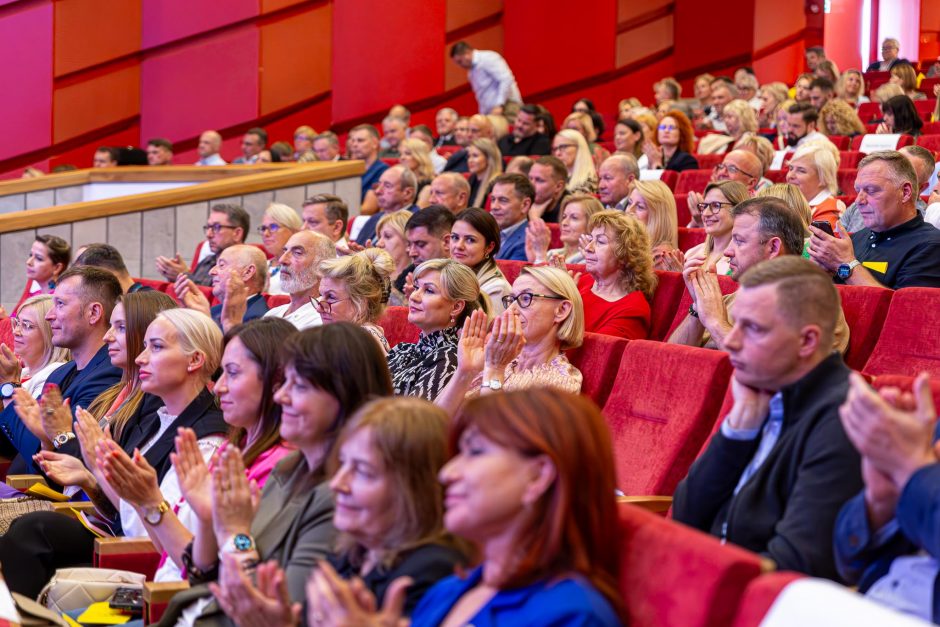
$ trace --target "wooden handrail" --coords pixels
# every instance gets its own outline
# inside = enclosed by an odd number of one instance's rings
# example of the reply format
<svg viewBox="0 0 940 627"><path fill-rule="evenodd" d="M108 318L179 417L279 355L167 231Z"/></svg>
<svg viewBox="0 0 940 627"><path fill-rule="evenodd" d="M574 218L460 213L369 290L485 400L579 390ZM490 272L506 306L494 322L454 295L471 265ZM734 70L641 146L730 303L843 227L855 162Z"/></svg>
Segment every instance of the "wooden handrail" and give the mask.
<svg viewBox="0 0 940 627"><path fill-rule="evenodd" d="M133 167L69 172L27 181L17 181L0 184L0 196L7 195L4 186L39 182L61 176L71 176L69 183L33 188L33 190L97 182L205 181L197 185L93 201L78 202L39 209L0 214L0 233L32 229L165 207L175 206L345 178L360 177L365 170L363 161L337 161L339 162L299 164L265 164L261 166L226 166L222 167L168 166L159 168Z"/></svg>

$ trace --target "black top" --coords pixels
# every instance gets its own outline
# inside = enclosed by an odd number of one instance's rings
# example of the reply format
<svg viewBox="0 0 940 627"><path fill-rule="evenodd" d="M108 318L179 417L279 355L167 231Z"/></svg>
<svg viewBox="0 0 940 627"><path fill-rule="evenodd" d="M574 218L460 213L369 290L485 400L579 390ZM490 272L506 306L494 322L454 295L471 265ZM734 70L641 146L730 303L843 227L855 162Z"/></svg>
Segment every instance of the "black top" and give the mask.
<svg viewBox="0 0 940 627"><path fill-rule="evenodd" d="M897 289L905 287L940 287L940 230L925 222L919 211L911 220L886 231L877 233L866 228L851 235L856 257L877 280L888 288Z"/></svg>
<svg viewBox="0 0 940 627"><path fill-rule="evenodd" d="M555 204L544 212L541 218L545 223L559 223L561 216L561 206L565 200L571 193L568 189L564 189L562 195Z"/></svg>
<svg viewBox="0 0 940 627"><path fill-rule="evenodd" d="M868 66L866 72L873 72L882 71L880 68L882 61L875 61ZM889 71L895 66L902 63L910 65L910 61L905 59L897 58L891 62L887 71Z"/></svg>
<svg viewBox="0 0 940 627"><path fill-rule="evenodd" d="M466 148L462 148L451 155L448 159L442 171L447 172L455 172L462 173L468 171L468 153Z"/></svg>
<svg viewBox="0 0 940 627"><path fill-rule="evenodd" d="M368 572L362 579L367 588L374 594L378 606L381 607L388 587L398 577L407 576L413 579L412 585L407 588L404 614L409 617L428 589L440 580L453 574L456 566L464 562L464 558L459 551L452 547L441 544L433 543L422 545L399 556L396 562L391 568L377 567ZM352 564L346 556L332 555L329 560L343 580L359 576L359 569Z"/></svg>
<svg viewBox="0 0 940 627"><path fill-rule="evenodd" d="M847 394L849 370L838 353L833 353L798 381L781 389L784 416L779 437L763 463L735 495L737 483L758 450L762 435L750 440L731 440L718 431L675 492L673 510L675 519L773 559L780 570L793 570L813 576L838 580L831 543L835 520L841 506L862 488L859 454L844 433L838 411Z"/></svg>
<svg viewBox="0 0 940 627"><path fill-rule="evenodd" d="M663 169L679 172L687 170L692 170L699 169L699 165L695 157L689 153L680 151L677 150L665 165Z"/></svg>
<svg viewBox="0 0 940 627"><path fill-rule="evenodd" d="M438 148L442 146L446 146L457 145L455 135L452 133L445 135L439 136L435 141L435 148Z"/></svg>
<svg viewBox="0 0 940 627"><path fill-rule="evenodd" d="M503 157L512 156L547 155L551 153L551 141L547 136L537 133L518 141L514 135L510 134L503 137L498 141L498 146Z"/></svg>

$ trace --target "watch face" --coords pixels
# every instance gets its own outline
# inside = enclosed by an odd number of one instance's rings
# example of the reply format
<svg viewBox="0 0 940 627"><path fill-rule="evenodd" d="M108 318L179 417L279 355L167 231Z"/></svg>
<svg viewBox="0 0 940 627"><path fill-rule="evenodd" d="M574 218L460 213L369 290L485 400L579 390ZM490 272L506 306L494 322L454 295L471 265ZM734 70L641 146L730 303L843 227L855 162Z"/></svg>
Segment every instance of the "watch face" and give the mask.
<svg viewBox="0 0 940 627"><path fill-rule="evenodd" d="M250 536L243 534L237 534L233 539L233 543L235 548L239 551L249 551L252 547L253 544Z"/></svg>
<svg viewBox="0 0 940 627"><path fill-rule="evenodd" d="M0 388L0 395L3 398L12 398L15 388L15 386L11 383L4 383Z"/></svg>
<svg viewBox="0 0 940 627"><path fill-rule="evenodd" d="M843 264L838 267L837 273L839 278L844 280L848 278L851 272L851 270L848 264Z"/></svg>

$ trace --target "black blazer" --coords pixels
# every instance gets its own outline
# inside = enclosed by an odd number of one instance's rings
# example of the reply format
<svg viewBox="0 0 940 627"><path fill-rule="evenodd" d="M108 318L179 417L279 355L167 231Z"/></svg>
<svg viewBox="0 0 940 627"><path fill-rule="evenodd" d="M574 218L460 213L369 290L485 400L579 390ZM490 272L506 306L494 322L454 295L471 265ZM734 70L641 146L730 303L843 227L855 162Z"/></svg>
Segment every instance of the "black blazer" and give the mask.
<svg viewBox="0 0 940 627"><path fill-rule="evenodd" d="M462 173L468 171L468 153L466 148L463 148L455 152L449 157L442 171L447 172L455 172Z"/></svg>
<svg viewBox="0 0 940 627"><path fill-rule="evenodd" d="M670 170L680 172L687 170L692 170L699 169L699 165L696 159L690 153L679 151L677 150L664 166L664 170Z"/></svg>

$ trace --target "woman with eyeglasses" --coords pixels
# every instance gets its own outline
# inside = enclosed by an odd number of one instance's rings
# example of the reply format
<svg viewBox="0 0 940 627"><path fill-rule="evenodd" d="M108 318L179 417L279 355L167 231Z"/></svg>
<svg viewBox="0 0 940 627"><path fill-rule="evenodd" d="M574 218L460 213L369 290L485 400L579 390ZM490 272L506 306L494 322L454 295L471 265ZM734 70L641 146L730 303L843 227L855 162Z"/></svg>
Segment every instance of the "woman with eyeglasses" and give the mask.
<svg viewBox="0 0 940 627"><path fill-rule="evenodd" d="M495 318L489 331L485 314L475 311L464 323L459 345L457 370L434 403L456 416L465 399L492 393L541 387L548 387L572 393L580 393L582 374L565 358L564 351L581 346L584 330L584 315L582 298L572 277L564 270L546 266L526 266L513 284L511 292L503 297L504 312Z"/></svg>
<svg viewBox="0 0 940 627"><path fill-rule="evenodd" d="M730 244L733 221L731 211L734 206L751 197L748 190L742 183L735 181L721 181L708 184L703 199L697 204L701 214L706 234L706 241L684 252L686 260L697 258L703 259L702 267L709 268L714 267L717 273L724 275L730 274L729 259L723 254Z"/></svg>
<svg viewBox="0 0 940 627"><path fill-rule="evenodd" d="M789 163L786 182L794 185L799 188L812 210L812 221L828 221L834 233L838 231L837 225L840 216L845 209L845 204L834 196L838 189L837 173L838 165L838 151L827 139L808 143L797 149Z"/></svg>
<svg viewBox="0 0 940 627"><path fill-rule="evenodd" d="M317 157L313 151L313 144L317 134L315 130L308 125L302 125L295 130L293 137L294 143L293 160L299 163L304 163L316 161Z"/></svg>
<svg viewBox="0 0 940 627"><path fill-rule="evenodd" d="M262 238L262 242L269 258L268 264L269 276L267 294L285 294L280 285L280 267L278 261L289 238L295 233L303 228L303 221L296 211L287 205L276 203L271 203L264 212L262 223L257 229Z"/></svg>
<svg viewBox="0 0 940 627"><path fill-rule="evenodd" d="M26 391L34 398L38 398L49 375L57 368L70 360L69 350L53 346L50 324L44 317L52 306L52 295L37 295L29 298L20 305L15 316L11 318L13 334L13 347L0 345L0 382L4 385L18 380ZM10 394L4 394L3 403L4 407L11 403L13 398ZM19 366L19 361L23 365L18 378L15 376Z"/></svg>
<svg viewBox="0 0 940 627"><path fill-rule="evenodd" d="M422 397L432 402L448 382L456 369L459 331L472 312L479 309L489 315L490 307L488 299L481 291L475 274L470 268L452 259L433 259L420 264L414 271L414 289L410 295L408 320L422 331L417 343L399 343L388 352L388 362L395 394Z"/></svg>
<svg viewBox="0 0 940 627"><path fill-rule="evenodd" d="M526 232L526 255L530 263L546 263L557 257L562 258L564 264L580 264L584 262L583 252L580 247L580 238L587 233L587 226L591 216L605 208L595 196L584 194L568 194L561 203L560 238L563 247L549 250L551 232L542 220L530 220Z"/></svg>
<svg viewBox="0 0 940 627"><path fill-rule="evenodd" d="M694 147L694 131L688 117L679 110L671 110L660 121L655 133L644 142L643 151L648 160L649 169L657 169L672 170L678 172L699 168L698 162L691 154Z"/></svg>
<svg viewBox="0 0 940 627"><path fill-rule="evenodd" d="M450 234L450 248L451 258L467 266L475 272L481 291L487 294L490 300L492 315L499 315L503 310L502 298L511 292L511 287L492 256L499 250L501 242L499 225L490 213L480 208L472 207L459 212Z"/></svg>
<svg viewBox="0 0 940 627"><path fill-rule="evenodd" d="M319 289L320 297L314 303L324 324L339 322L350 322L359 325L373 336L386 356L390 350L384 331L378 323L385 311L389 299L391 287L391 274L394 269L394 263L389 253L377 248L370 248L352 255L321 261L318 270L320 280Z"/></svg>
<svg viewBox="0 0 940 627"><path fill-rule="evenodd" d="M594 214L588 224L589 234L581 238L586 272L594 280L580 283L579 289L583 302L586 332L599 333L632 339L647 339L650 327L650 305L657 283L648 233L641 222L630 213L612 210L606 210Z"/></svg>
<svg viewBox="0 0 940 627"><path fill-rule="evenodd" d="M597 190L597 175L589 146L583 135L576 130L568 129L563 129L554 136L552 146L552 154L563 162L568 172L568 178L567 189L572 193L583 193L594 194Z"/></svg>

